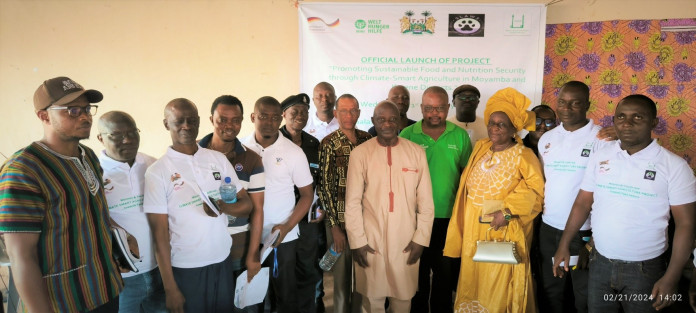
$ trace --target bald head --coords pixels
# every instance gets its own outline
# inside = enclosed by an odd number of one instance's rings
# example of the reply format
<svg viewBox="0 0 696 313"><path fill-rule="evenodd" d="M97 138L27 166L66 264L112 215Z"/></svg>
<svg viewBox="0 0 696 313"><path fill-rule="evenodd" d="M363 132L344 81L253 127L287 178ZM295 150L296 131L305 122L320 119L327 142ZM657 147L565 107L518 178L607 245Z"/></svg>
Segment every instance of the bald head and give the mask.
<svg viewBox="0 0 696 313"><path fill-rule="evenodd" d="M98 127L99 133L110 133L115 125L122 125L131 127L135 128L136 124L133 118L128 113L120 111L111 111L102 115L98 121Z"/></svg>
<svg viewBox="0 0 696 313"><path fill-rule="evenodd" d="M112 159L121 162L125 162L132 165L139 149L139 131L133 118L127 113L120 111L111 111L102 115L98 122L98 127L99 133L96 138L104 145L106 155Z"/></svg>
<svg viewBox="0 0 696 313"><path fill-rule="evenodd" d="M333 111L336 99L335 89L332 85L326 82L320 82L314 87L313 92L313 99L314 105L317 111L318 117L323 120L326 119L325 122L329 122L333 117Z"/></svg>
<svg viewBox="0 0 696 313"><path fill-rule="evenodd" d="M400 93L409 95L409 91L408 90L405 86L401 85L394 85L389 91L388 98L390 97L394 94L396 93ZM388 100L390 99L386 99Z"/></svg>
<svg viewBox="0 0 696 313"><path fill-rule="evenodd" d="M172 138L172 148L183 153L189 153L189 150L195 152L196 148L196 141L200 120L197 109L194 103L187 99L183 98L177 98L169 102L166 106L164 112L165 116L164 123L165 128L169 131Z"/></svg>
<svg viewBox="0 0 696 313"><path fill-rule="evenodd" d="M388 100L395 104L399 110L401 117L405 118L410 105L410 94L407 88L401 85L396 85L391 88L388 94L387 100Z"/></svg>
<svg viewBox="0 0 696 313"><path fill-rule="evenodd" d="M333 86L330 83L326 82L319 82L314 88L314 90L318 90L319 89L331 91L334 95L335 94L335 90Z"/></svg>
<svg viewBox="0 0 696 313"><path fill-rule="evenodd" d="M388 100L384 100L380 102L379 102L375 108L373 112L373 117L377 116L377 115L383 111L391 111L396 112L397 116L399 112L399 111L397 106L392 102Z"/></svg>
<svg viewBox="0 0 696 313"><path fill-rule="evenodd" d="M380 144L384 146L394 146L398 141L399 126L398 123L400 118L398 109L396 105L390 101L386 100L378 103L374 110L372 121L375 127L375 131L377 132L377 139Z"/></svg>
<svg viewBox="0 0 696 313"><path fill-rule="evenodd" d="M168 115L175 111L188 110L193 110L197 113L197 108L193 102L185 98L177 98L170 101L165 107L164 111L164 115L165 119L169 116Z"/></svg>
<svg viewBox="0 0 696 313"><path fill-rule="evenodd" d="M446 102L448 98L448 96L447 91L443 88L439 86L431 86L424 91L423 96L424 97L429 94L436 94L442 96L444 96Z"/></svg>

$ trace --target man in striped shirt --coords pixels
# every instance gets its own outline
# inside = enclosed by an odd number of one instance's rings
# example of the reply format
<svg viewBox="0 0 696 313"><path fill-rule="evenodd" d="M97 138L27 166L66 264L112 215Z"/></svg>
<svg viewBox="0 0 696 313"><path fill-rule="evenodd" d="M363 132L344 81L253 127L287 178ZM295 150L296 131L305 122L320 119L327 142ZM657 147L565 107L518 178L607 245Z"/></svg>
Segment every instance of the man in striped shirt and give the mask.
<svg viewBox="0 0 696 313"><path fill-rule="evenodd" d="M119 271L112 256L108 209L101 180L102 172L98 159L93 151L78 142L89 137L92 123L92 115L96 113L97 106L90 104L100 102L104 96L97 90L86 90L68 77L58 77L45 81L34 94L34 109L44 128L44 137L17 152L4 164L0 173L0 232L4 233L15 284L23 305L30 312L118 312L118 296L123 286Z"/></svg>

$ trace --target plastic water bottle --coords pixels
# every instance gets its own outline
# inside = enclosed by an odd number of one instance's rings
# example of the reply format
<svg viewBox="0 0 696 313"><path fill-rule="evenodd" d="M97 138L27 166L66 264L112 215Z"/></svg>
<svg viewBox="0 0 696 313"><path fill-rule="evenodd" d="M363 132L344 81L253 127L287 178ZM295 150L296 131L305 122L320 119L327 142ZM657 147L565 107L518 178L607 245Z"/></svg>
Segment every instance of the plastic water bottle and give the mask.
<svg viewBox="0 0 696 313"><path fill-rule="evenodd" d="M237 192L235 185L231 184L231 178L229 177L225 177L224 181L220 184L219 190L222 200L227 203L234 203L238 200L236 196Z"/></svg>
<svg viewBox="0 0 696 313"><path fill-rule="evenodd" d="M328 250L326 252L322 258L319 263L320 268L324 271L330 271L339 257L340 257L341 253L336 252L334 249L334 245L332 244Z"/></svg>

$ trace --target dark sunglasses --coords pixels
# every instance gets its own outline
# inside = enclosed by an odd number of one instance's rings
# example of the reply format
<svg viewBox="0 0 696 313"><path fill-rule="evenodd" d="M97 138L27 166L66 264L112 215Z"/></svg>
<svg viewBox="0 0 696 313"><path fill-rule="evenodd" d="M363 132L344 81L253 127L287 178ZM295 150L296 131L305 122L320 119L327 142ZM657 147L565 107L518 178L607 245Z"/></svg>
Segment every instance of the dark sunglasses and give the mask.
<svg viewBox="0 0 696 313"><path fill-rule="evenodd" d="M552 127L556 125L556 121L551 119L548 119L536 118L536 126L538 126L542 125L542 123L547 127Z"/></svg>

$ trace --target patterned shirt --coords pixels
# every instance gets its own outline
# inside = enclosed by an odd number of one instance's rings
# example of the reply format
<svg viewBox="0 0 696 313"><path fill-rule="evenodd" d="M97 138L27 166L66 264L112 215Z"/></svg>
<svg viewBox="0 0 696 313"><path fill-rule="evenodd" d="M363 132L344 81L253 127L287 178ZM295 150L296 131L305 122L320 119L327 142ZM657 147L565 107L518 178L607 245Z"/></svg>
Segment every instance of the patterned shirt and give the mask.
<svg viewBox="0 0 696 313"><path fill-rule="evenodd" d="M8 233L15 232L36 233L40 235L37 247L40 269L48 291L53 310L57 312L80 312L92 310L115 298L123 287L121 276L112 256L112 245L110 233L108 208L100 178L103 174L97 156L86 146L80 145L81 157L67 157L50 150L42 144L35 142L14 154L3 166L0 177L0 232Z"/></svg>
<svg viewBox="0 0 696 313"><path fill-rule="evenodd" d="M355 147L372 138L370 134L364 131L356 129L357 144L353 145L343 132L339 129L326 136L322 141L319 148L319 162L321 169L321 177L317 191L321 202L326 210L330 226L339 225L343 227L345 226L344 214L345 210L345 192L348 163L351 152Z"/></svg>

